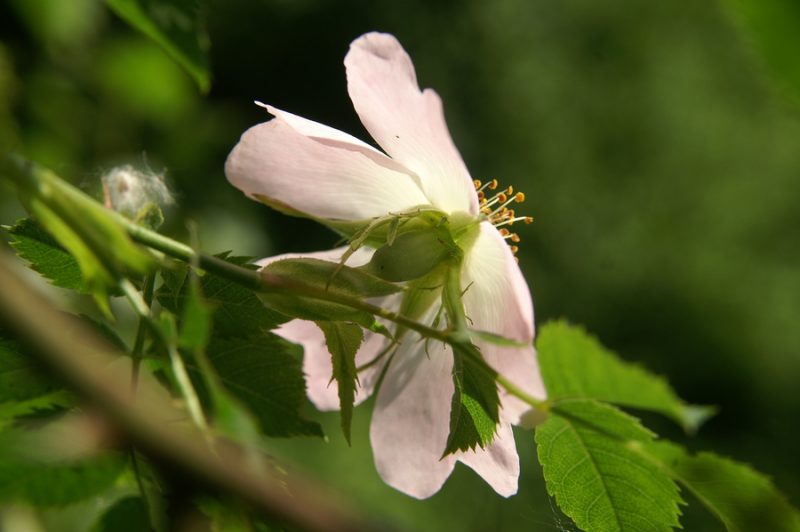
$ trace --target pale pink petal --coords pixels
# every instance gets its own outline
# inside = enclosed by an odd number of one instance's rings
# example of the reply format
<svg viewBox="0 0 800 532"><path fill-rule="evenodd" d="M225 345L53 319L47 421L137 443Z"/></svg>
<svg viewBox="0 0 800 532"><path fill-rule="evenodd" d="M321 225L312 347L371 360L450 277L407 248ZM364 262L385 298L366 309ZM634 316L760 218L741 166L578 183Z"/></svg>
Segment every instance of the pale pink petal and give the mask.
<svg viewBox="0 0 800 532"><path fill-rule="evenodd" d="M346 143L340 138L334 142L304 135L279 115L274 119L255 126L246 131L227 159L225 167L226 176L231 183L253 199L261 199L273 207L291 214L299 214L327 220L363 220L429 203L416 181L416 177L398 170L398 165L374 150L366 150L359 144Z"/></svg>
<svg viewBox="0 0 800 532"><path fill-rule="evenodd" d="M403 343L390 363L383 382L378 391L370 429L371 444L378 473L387 484L413 497L424 499L437 492L450 474L456 459L451 455L441 458L448 438L451 401L453 392L452 373L453 360L451 351L440 343L429 342L427 355L418 335L410 333L403 339Z"/></svg>
<svg viewBox="0 0 800 532"><path fill-rule="evenodd" d="M432 205L446 212L462 211L478 214L477 199L471 177L452 140L445 121L441 99L432 89L420 91L411 59L396 39L389 34L369 33L354 41L345 59L349 94L362 123L377 142L392 158L419 176L423 188Z"/></svg>
<svg viewBox="0 0 800 532"><path fill-rule="evenodd" d="M491 445L485 449L478 448L474 451L462 452L456 455L458 460L467 465L485 480L496 492L504 497L509 497L517 493L520 467L513 432L510 424L501 422L498 426L497 433Z"/></svg>
<svg viewBox="0 0 800 532"><path fill-rule="evenodd" d="M340 410L337 382L332 381L332 367L331 356L328 350L323 333L314 322L303 320L293 320L280 326L275 332L287 340L300 344L304 348L303 369L306 376L307 394L312 403L320 410L325 411ZM354 404L360 404L372 394L378 377L383 367L383 363L378 363L360 372ZM364 340L356 356L356 365L362 365L373 359L387 344L386 337L366 331Z"/></svg>
<svg viewBox="0 0 800 532"><path fill-rule="evenodd" d="M487 362L496 370L526 392L538 398L544 398L546 393L541 378L533 345L533 309L529 289L508 245L491 224L484 222L480 224L480 232L473 246L466 254L461 284L466 290L463 298L467 315L473 328L490 332L529 344L525 348L503 347L485 342L477 342ZM515 397L508 395L501 387L502 409L501 414L504 419L514 424L530 424L535 416L528 405Z"/></svg>
<svg viewBox="0 0 800 532"><path fill-rule="evenodd" d="M313 322L297 319L282 325L274 332L288 340L299 344L304 348L303 367L306 378L308 397L317 408L324 411L338 410L340 406L336 381L331 383L332 373L332 364L323 333ZM366 331L364 341L356 355L356 364L360 366L372 360L387 344L386 337ZM355 404L361 403L372 394L378 377L383 367L383 363L378 363L359 373L359 381L355 400ZM266 258L257 262L262 267L274 261L291 258L314 258L336 262L340 260L347 247L340 247L329 250L307 253L290 253ZM370 248L362 247L352 254L346 264L352 267L357 267L369 262L374 251ZM395 297L389 297L374 302L378 305L399 305Z"/></svg>

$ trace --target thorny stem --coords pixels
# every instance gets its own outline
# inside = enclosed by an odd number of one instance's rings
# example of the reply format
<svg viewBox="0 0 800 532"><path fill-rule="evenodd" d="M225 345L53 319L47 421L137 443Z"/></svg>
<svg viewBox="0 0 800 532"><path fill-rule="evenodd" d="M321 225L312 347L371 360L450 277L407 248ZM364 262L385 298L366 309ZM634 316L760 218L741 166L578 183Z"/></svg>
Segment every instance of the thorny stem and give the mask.
<svg viewBox="0 0 800 532"><path fill-rule="evenodd" d="M130 237L138 242L184 262L197 264L201 269L220 276L254 290L270 293L279 293L310 297L340 304L363 311L413 330L423 336L449 344L463 352L483 371L492 376L507 392L540 411L547 411L551 404L546 400L539 400L525 392L506 378L498 374L490 368L475 350L466 348L463 331L454 331L434 329L407 317L361 300L306 284L302 282L242 267L218 258L195 252L191 247L133 223L120 217L120 221L126 229Z"/></svg>

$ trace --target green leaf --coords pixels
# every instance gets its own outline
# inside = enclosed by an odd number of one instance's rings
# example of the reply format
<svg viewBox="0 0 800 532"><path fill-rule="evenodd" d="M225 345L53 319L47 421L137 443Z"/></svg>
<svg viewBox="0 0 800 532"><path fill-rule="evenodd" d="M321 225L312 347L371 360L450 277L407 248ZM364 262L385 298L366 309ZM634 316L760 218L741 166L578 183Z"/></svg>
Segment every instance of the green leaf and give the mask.
<svg viewBox="0 0 800 532"><path fill-rule="evenodd" d="M11 237L10 243L20 257L29 262L31 267L56 286L86 293L87 289L81 275L80 267L72 255L68 252L50 235L31 219L26 218L20 220L13 226L7 229Z"/></svg>
<svg viewBox="0 0 800 532"><path fill-rule="evenodd" d="M137 496L129 496L121 499L114 503L102 516L93 529L93 532L139 532L151 529L146 506L142 498Z"/></svg>
<svg viewBox="0 0 800 532"><path fill-rule="evenodd" d="M211 80L207 57L205 52L208 46L202 18L201 3L197 0L105 0L107 5L126 22L162 47L167 53L191 75L203 93L209 92Z"/></svg>
<svg viewBox="0 0 800 532"><path fill-rule="evenodd" d="M300 414L300 410L305 401L305 381L299 358L290 352L294 346L272 334L226 339L213 338L208 347L208 356L223 384L231 394L247 406L256 416L265 433L271 436L314 435L323 436L322 429L317 423L304 419Z"/></svg>
<svg viewBox="0 0 800 532"><path fill-rule="evenodd" d="M795 0L728 0L731 10L748 34L748 41L754 45L768 67L783 87L791 91L796 103L800 103L800 59L797 52L800 48L800 35L797 30L800 25L800 4Z"/></svg>
<svg viewBox="0 0 800 532"><path fill-rule="evenodd" d="M560 508L583 530L594 532L638 531L642 530L667 532L678 526L679 506L682 502L677 486L662 469L630 448L631 442L651 442L653 435L634 418L611 406L589 400L559 401L547 420L536 428L535 436L548 493L555 498Z"/></svg>
<svg viewBox="0 0 800 532"><path fill-rule="evenodd" d="M267 331L288 320L286 316L278 313L264 305L254 292L228 280L206 272L200 279L200 287L205 299L214 309L213 323L215 336L224 337L244 337L254 335L261 331ZM164 283L156 293L159 303L177 315L182 315L188 294L188 268L184 266L176 266L169 270L165 270L162 275ZM248 257L228 257L226 253L218 257L238 265L247 266Z"/></svg>
<svg viewBox="0 0 800 532"><path fill-rule="evenodd" d="M350 444L351 423L357 383L358 379L355 361L355 357L364 339L364 333L360 326L350 323L321 321L316 324L323 332L329 352L331 353L333 370L333 377L337 382L341 413L341 426L346 439Z"/></svg>
<svg viewBox="0 0 800 532"><path fill-rule="evenodd" d="M33 399L47 394L58 388L35 360L24 353L20 344L16 341L11 339L9 334L0 329L0 403L11 401L21 401Z"/></svg>
<svg viewBox="0 0 800 532"><path fill-rule="evenodd" d="M497 386L493 377L479 367L473 357L467 356L458 349L454 352L453 380L455 388L451 403L450 430L446 447L443 456L459 451L473 450L477 447L484 448L493 440L499 420L499 399ZM480 356L476 348L473 355Z"/></svg>
<svg viewBox="0 0 800 532"><path fill-rule="evenodd" d="M746 532L760 530L775 532L795 532L800 530L800 514L775 487L769 478L743 464L707 452L691 455L678 445L666 442L656 442L645 445L644 450L659 460L675 480L692 492L726 527L729 532Z"/></svg>
<svg viewBox="0 0 800 532"><path fill-rule="evenodd" d="M114 483L124 469L125 461L117 454L108 453L101 455L74 461L54 462L39 462L31 460L19 460L4 458L0 463L0 502L24 501L37 506L62 506L86 499L107 489Z"/></svg>
<svg viewBox="0 0 800 532"><path fill-rule="evenodd" d="M692 433L715 412L712 407L690 405L681 400L663 378L652 374L638 366L624 362L581 328L559 321L546 323L541 329L536 344L540 369L550 398L588 398L657 412L667 416L679 423L688 432Z"/></svg>
<svg viewBox="0 0 800 532"><path fill-rule="evenodd" d="M211 336L212 320L212 310L209 304L204 300L199 292L198 283L189 281L189 288L183 309L180 332L177 343L183 348L193 353L204 350Z"/></svg>
<svg viewBox="0 0 800 532"><path fill-rule="evenodd" d="M212 408L214 427L218 433L242 444L252 470L264 471L264 462L260 447L260 434L257 420L237 398L233 397L221 382L219 376L209 361L205 351L211 336L211 326L212 310L201 294L197 277L193 275L188 281L188 295L184 309L179 342L184 350L188 350L196 363L202 386L207 389Z"/></svg>

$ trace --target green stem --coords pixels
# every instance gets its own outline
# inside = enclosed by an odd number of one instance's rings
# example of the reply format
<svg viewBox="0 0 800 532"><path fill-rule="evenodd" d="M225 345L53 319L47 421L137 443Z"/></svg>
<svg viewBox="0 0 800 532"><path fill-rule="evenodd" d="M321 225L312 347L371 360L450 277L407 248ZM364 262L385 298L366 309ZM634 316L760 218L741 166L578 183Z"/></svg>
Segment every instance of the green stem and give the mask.
<svg viewBox="0 0 800 532"><path fill-rule="evenodd" d="M185 402L190 416L195 425L205 433L208 433L208 425L202 410L201 404L184 365L177 347L171 339L164 336L150 314L150 308L142 296L129 280L125 279L120 284L121 289L139 316L140 320L148 325L161 339L166 347L175 381Z"/></svg>
<svg viewBox="0 0 800 532"><path fill-rule="evenodd" d="M135 340L132 352L132 363L131 382L132 390L135 392L137 386L139 370L143 354L145 341L147 336L148 325L145 319L140 316L139 319ZM148 314L152 304L155 279L155 273L151 273L145 276L142 289L143 299L148 309Z"/></svg>
<svg viewBox="0 0 800 532"><path fill-rule="evenodd" d="M144 485L135 449L132 445L129 451L132 468L140 495L140 498L144 507L151 530L155 530L156 529L153 523L153 518L149 500Z"/></svg>
<svg viewBox="0 0 800 532"><path fill-rule="evenodd" d="M186 404L190 416L195 425L208 437L209 427L202 409L201 404L184 364L177 347L170 342L168 345L168 352L175 381Z"/></svg>

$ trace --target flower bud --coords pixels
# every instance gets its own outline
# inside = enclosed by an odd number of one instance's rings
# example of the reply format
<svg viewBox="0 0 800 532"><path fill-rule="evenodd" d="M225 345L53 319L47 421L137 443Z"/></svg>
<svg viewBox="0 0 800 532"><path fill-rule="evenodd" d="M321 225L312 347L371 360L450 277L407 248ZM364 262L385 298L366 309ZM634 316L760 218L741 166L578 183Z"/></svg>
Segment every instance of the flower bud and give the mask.
<svg viewBox="0 0 800 532"><path fill-rule="evenodd" d="M163 221L161 207L171 205L174 201L164 181L163 175L140 171L129 165L124 165L110 169L102 178L104 202L107 207L138 223L154 228L158 227Z"/></svg>

